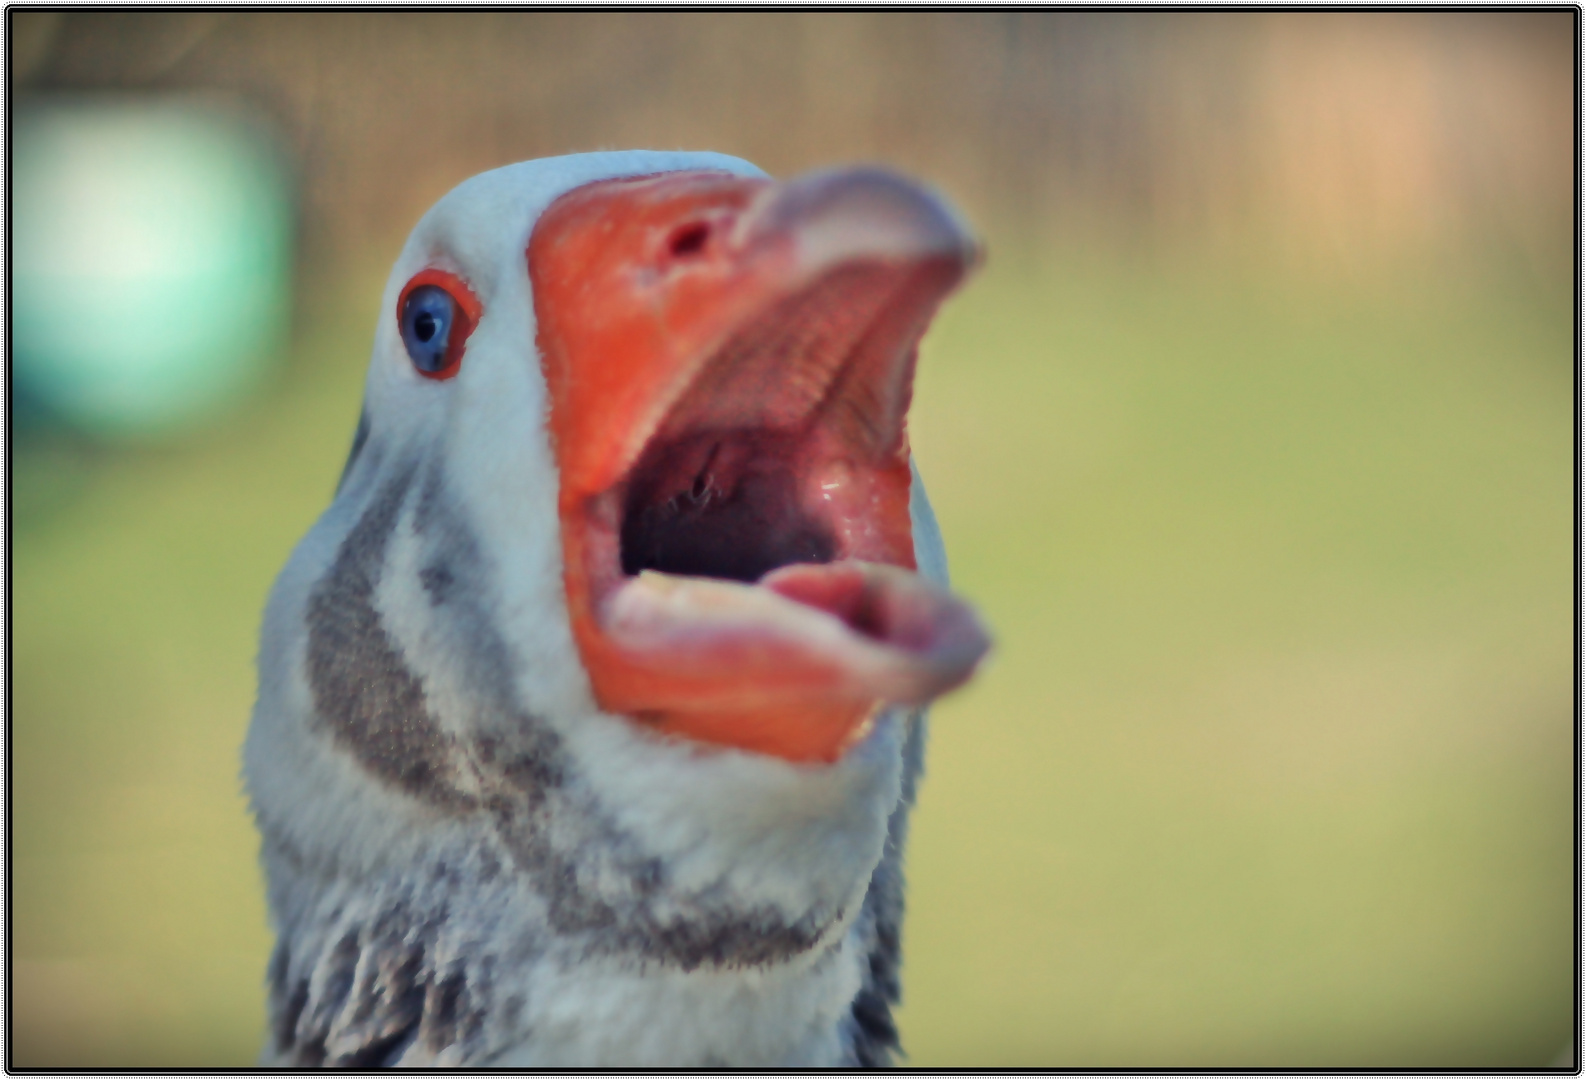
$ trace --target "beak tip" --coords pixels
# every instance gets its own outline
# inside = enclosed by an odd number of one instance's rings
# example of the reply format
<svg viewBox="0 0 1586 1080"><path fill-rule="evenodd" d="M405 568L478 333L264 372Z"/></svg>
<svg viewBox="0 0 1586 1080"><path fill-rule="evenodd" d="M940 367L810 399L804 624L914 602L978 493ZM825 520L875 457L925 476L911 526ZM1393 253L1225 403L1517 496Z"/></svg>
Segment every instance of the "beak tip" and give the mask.
<svg viewBox="0 0 1586 1080"><path fill-rule="evenodd" d="M881 167L861 166L818 171L798 177L778 187L756 215L751 231L756 235L794 235L801 262L816 273L844 261L859 259L912 260L946 258L966 272L982 261L982 247L946 201L922 185Z"/></svg>

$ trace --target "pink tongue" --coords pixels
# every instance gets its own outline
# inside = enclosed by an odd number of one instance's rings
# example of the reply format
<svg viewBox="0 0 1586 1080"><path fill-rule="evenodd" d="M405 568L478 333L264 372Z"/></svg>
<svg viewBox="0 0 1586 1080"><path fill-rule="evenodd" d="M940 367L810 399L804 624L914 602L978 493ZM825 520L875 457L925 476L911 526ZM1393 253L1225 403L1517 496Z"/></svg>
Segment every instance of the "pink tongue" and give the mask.
<svg viewBox="0 0 1586 1080"><path fill-rule="evenodd" d="M768 590L841 619L850 629L875 643L916 655L944 675L963 664L965 678L989 645L985 633L971 610L962 601L926 582L919 575L890 566L849 560L826 564L796 564L780 568L763 576L759 583Z"/></svg>
<svg viewBox="0 0 1586 1080"><path fill-rule="evenodd" d="M989 647L989 639L969 606L910 571L887 565L847 560L826 564L794 564L769 572L755 585L711 579L643 573L617 589L603 606L602 623L611 638L655 667L691 677L727 673L736 676L722 692L730 705L772 694L923 704L967 680Z"/></svg>

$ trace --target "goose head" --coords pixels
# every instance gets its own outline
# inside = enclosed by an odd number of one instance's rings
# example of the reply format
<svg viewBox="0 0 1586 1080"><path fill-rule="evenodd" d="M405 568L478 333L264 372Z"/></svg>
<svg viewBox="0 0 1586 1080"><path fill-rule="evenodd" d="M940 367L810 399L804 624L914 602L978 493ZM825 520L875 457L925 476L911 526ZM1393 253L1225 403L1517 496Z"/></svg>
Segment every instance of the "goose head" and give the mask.
<svg viewBox="0 0 1586 1080"><path fill-rule="evenodd" d="M937 307L977 260L969 233L936 195L883 169L832 170L777 183L746 162L720 155L633 152L579 155L513 165L465 181L416 226L386 284L354 445L332 503L294 552L269 598L260 651L260 692L244 756L281 942L272 968L273 1060L303 1063L589 1062L593 1049L543 998L558 978L577 1001L645 976L680 1002L734 971L765 988L832 970L818 1013L777 1034L777 995L765 991L766 1016L714 1037L706 1019L683 1022L633 1062L812 1061L830 1056L843 1011L860 991L866 906L918 754L918 710L971 676L988 643L972 611L947 590L940 539L909 453L906 422L919 340ZM423 991L377 1038L355 1000L362 978L388 1007L396 991L377 988L382 933L400 910L433 930L407 979ZM480 1010L473 1028L438 1029L433 998L455 976ZM410 957L419 931L409 927L383 946Z"/></svg>

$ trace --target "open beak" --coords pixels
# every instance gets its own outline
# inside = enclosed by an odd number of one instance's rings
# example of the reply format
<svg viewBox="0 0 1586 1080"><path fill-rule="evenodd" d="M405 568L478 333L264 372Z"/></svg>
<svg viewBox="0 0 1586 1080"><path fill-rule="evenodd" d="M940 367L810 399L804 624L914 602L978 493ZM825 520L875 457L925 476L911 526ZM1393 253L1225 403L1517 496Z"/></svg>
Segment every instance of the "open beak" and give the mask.
<svg viewBox="0 0 1586 1080"><path fill-rule="evenodd" d="M527 251L560 480L559 508L568 600L574 635L600 706L669 733L800 761L833 761L858 737L886 703L921 705L969 678L989 643L968 605L914 574L907 419L918 342L938 305L974 265L978 249L952 215L927 191L884 170L849 169L811 174L783 184L704 170L591 183L562 197L539 219Z"/></svg>

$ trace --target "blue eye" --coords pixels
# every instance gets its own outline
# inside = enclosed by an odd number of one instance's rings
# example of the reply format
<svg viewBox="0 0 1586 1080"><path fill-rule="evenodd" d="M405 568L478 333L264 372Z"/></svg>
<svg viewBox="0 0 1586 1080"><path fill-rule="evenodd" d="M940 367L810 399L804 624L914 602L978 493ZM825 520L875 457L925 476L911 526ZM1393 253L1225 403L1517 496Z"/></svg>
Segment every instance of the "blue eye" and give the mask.
<svg viewBox="0 0 1586 1080"><path fill-rule="evenodd" d="M434 375L446 369L450 359L449 347L456 321L457 305L453 297L443 288L433 285L423 285L413 289L406 299L400 321L402 338L412 361L421 373Z"/></svg>

